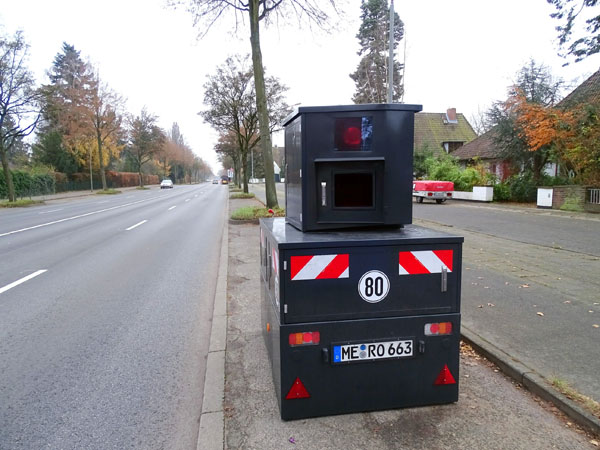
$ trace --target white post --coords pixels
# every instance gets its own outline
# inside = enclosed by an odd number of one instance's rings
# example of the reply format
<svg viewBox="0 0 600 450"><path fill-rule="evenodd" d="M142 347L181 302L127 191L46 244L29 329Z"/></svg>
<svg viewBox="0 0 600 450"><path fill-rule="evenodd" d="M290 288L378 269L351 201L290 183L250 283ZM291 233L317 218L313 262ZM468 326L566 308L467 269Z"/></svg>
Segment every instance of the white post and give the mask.
<svg viewBox="0 0 600 450"><path fill-rule="evenodd" d="M393 53L394 45L393 47L394 39L394 5L393 0L391 0L390 9L390 16L389 23L390 21L389 35L389 51L388 74L388 103L393 103L393 76L394 60Z"/></svg>

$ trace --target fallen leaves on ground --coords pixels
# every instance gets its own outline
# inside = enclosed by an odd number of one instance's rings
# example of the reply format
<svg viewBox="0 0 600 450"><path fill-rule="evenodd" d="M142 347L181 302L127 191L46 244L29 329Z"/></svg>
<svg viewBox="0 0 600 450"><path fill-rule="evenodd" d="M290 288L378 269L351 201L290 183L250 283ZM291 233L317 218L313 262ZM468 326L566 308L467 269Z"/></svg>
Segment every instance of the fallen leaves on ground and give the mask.
<svg viewBox="0 0 600 450"><path fill-rule="evenodd" d="M542 312L537 312L536 314L539 316L544 316L544 313Z"/></svg>
<svg viewBox="0 0 600 450"><path fill-rule="evenodd" d="M531 286L527 284L523 284L518 287L520 288L528 288Z"/></svg>

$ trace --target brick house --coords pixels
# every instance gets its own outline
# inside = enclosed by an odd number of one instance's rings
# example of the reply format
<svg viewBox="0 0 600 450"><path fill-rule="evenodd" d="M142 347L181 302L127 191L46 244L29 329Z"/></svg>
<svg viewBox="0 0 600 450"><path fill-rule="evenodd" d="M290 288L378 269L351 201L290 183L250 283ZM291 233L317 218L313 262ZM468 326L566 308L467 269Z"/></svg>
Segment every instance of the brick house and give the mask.
<svg viewBox="0 0 600 450"><path fill-rule="evenodd" d="M460 165L464 168L471 164L476 160L482 163L489 173L493 174L501 181L516 173L515 167L509 160L502 158L499 151L495 146L493 140L493 129L492 129L463 146L451 154L459 160Z"/></svg>
<svg viewBox="0 0 600 450"><path fill-rule="evenodd" d="M449 108L446 113L419 113L415 114L414 132L414 152L421 151L428 149L432 151L436 154L443 153L452 153L465 144L475 139L477 136L472 127L462 113L457 113L455 108Z"/></svg>
<svg viewBox="0 0 600 450"><path fill-rule="evenodd" d="M502 181L519 171L519 168L514 166L509 160L503 158L499 149L494 145L493 138L494 128L464 145L452 153L459 161L464 168L476 159L482 162L490 173L494 174ZM583 103L600 105L600 69L587 79L556 105L556 107L567 109L572 108ZM545 171L548 175L556 176L558 173L558 165L555 163L551 163L546 166Z"/></svg>

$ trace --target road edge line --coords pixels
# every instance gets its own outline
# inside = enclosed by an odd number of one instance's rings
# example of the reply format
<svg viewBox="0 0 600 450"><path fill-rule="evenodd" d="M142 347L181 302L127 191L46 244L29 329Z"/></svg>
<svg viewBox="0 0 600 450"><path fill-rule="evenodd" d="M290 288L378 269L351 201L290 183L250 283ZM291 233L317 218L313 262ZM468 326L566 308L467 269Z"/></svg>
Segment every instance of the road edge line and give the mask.
<svg viewBox="0 0 600 450"><path fill-rule="evenodd" d="M461 338L479 353L498 366L503 373L521 384L533 394L546 401L551 403L581 427L595 434L600 436L600 420L567 397L553 388L544 377L539 374L466 327L461 325Z"/></svg>
<svg viewBox="0 0 600 450"><path fill-rule="evenodd" d="M227 307L226 303L227 291L228 263L228 229L229 203L227 199L226 203L218 273L213 310L212 324L204 385L204 393L197 443L197 450L222 450L224 446L224 414L223 409L225 374L225 357L227 326Z"/></svg>

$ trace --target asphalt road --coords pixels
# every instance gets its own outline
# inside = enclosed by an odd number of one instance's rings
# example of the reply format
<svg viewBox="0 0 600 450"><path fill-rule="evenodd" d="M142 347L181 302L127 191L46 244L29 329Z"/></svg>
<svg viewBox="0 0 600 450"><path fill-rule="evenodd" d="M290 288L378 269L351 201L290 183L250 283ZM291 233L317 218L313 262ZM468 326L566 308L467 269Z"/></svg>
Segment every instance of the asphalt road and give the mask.
<svg viewBox="0 0 600 450"><path fill-rule="evenodd" d="M196 449L210 324L227 194L226 186L204 184L192 186L176 186L171 190L129 191L117 196L92 196L82 199L50 202L44 206L15 210L0 210L0 417L0 449L76 449L95 448Z"/></svg>
<svg viewBox="0 0 600 450"><path fill-rule="evenodd" d="M548 380L558 379L567 382L579 392L600 401L600 259L600 217L589 214L565 214L560 212L521 208L515 209L458 202L451 202L443 205L415 203L413 209L414 223L464 236L462 295L462 325L492 343Z"/></svg>

